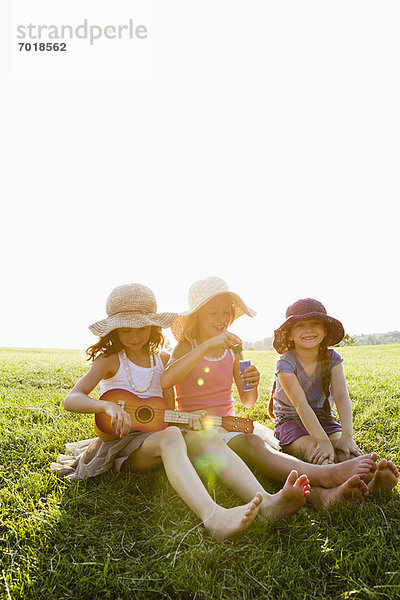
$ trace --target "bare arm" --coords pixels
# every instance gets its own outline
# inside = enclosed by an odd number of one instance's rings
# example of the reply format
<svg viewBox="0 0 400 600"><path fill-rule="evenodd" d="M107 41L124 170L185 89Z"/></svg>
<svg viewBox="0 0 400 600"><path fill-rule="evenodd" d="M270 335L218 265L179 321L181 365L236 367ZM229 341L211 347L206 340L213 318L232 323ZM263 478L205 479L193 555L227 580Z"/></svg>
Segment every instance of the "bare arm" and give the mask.
<svg viewBox="0 0 400 600"><path fill-rule="evenodd" d="M191 351L191 345L187 342L181 342L173 350L170 361L161 377L161 383L163 390L171 388L185 378L199 361L206 355L206 348L203 343Z"/></svg>
<svg viewBox="0 0 400 600"><path fill-rule="evenodd" d="M334 399L338 412L342 427L342 434L340 438L334 442L335 449L343 451L347 459L351 458L351 455L362 455L361 451L354 442L353 437L353 419L351 403L347 388L345 377L342 364L339 364L331 368L331 379L332 391Z"/></svg>
<svg viewBox="0 0 400 600"><path fill-rule="evenodd" d="M93 413L104 412L104 409L108 403L103 401L92 398L88 396L102 379L108 378L114 375L118 368L115 368L114 360L115 355L108 357L100 356L94 361L89 370L83 377L81 377L66 397L64 401L64 408L69 411L83 413Z"/></svg>
<svg viewBox="0 0 400 600"><path fill-rule="evenodd" d="M342 426L342 434L353 436L353 422L352 409L344 374L342 364L334 366L331 370L331 380L332 392Z"/></svg>
<svg viewBox="0 0 400 600"><path fill-rule="evenodd" d="M316 441L329 440L318 419L308 402L304 392L295 374L293 373L289 373L279 372L278 375L279 380L286 394L296 410L304 426L312 438Z"/></svg>
<svg viewBox="0 0 400 600"><path fill-rule="evenodd" d="M114 375L118 369L118 359L115 354L109 357L100 356L96 358L89 370L75 385L66 397L64 401L64 407L67 411L82 413L98 413L103 412L107 414L111 417L111 425L116 425L116 434L123 438L128 433L131 427L131 422L129 414L125 412L122 408L113 402L105 401L92 398L89 395L99 382Z"/></svg>
<svg viewBox="0 0 400 600"><path fill-rule="evenodd" d="M219 351L222 353L226 348L230 348L241 342L239 338L233 334L225 332L217 336L213 337L199 345L192 350L189 342L182 342L177 345L172 353L171 359L165 371L162 376L161 382L163 389L172 387L184 379L202 358L212 351Z"/></svg>
<svg viewBox="0 0 400 600"><path fill-rule="evenodd" d="M295 374L280 372L278 375L280 382L286 394L294 406L304 426L315 443L315 447L309 459L313 464L323 464L326 460L330 463L334 462L335 458L334 446L322 427L316 415L309 404L302 388Z"/></svg>
<svg viewBox="0 0 400 600"><path fill-rule="evenodd" d="M173 387L168 387L170 388L163 388L163 395L165 400L167 401L168 407L171 410L175 410L175 396ZM161 352L161 358L164 365L164 367L166 367L170 358L169 354L165 352Z"/></svg>

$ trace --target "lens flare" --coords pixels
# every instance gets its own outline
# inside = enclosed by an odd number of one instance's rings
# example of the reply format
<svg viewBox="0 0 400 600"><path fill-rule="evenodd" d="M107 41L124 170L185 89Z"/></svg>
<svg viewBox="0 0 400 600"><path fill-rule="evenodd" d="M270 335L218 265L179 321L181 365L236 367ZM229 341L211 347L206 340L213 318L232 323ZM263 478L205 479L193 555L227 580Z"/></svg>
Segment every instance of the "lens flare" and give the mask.
<svg viewBox="0 0 400 600"><path fill-rule="evenodd" d="M197 384L200 386L203 386L204 384L204 379L200 378L197 380Z"/></svg>
<svg viewBox="0 0 400 600"><path fill-rule="evenodd" d="M219 474L222 470L226 469L226 459L218 452L208 452L194 458L194 465L200 476L207 486L207 487L210 492L214 490Z"/></svg>
<svg viewBox="0 0 400 600"><path fill-rule="evenodd" d="M208 416L204 418L203 422L205 427L211 427L215 426L215 420L211 417Z"/></svg>
<svg viewBox="0 0 400 600"><path fill-rule="evenodd" d="M205 373L209 373L210 372L210 368L209 367L205 367L204 370Z"/></svg>

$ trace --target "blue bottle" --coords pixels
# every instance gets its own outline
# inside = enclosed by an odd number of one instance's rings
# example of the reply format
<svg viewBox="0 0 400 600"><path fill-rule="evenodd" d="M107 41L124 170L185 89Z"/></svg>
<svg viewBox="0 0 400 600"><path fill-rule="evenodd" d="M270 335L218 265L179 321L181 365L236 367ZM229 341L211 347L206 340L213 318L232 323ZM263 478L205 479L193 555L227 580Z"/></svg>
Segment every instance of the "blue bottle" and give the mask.
<svg viewBox="0 0 400 600"><path fill-rule="evenodd" d="M234 353L239 355L240 359L240 370L242 375L246 369L251 365L251 361L249 360L244 360L243 349L238 345L233 348ZM242 379L243 390L245 391L249 391L254 389L254 387L248 384L244 381Z"/></svg>

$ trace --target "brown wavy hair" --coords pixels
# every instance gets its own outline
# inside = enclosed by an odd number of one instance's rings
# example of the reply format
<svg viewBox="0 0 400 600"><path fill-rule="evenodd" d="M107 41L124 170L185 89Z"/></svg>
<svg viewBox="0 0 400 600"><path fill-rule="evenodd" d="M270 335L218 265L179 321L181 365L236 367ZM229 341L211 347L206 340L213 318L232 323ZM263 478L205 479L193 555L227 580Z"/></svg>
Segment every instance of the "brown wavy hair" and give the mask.
<svg viewBox="0 0 400 600"><path fill-rule="evenodd" d="M98 355L109 356L119 352L124 348L119 338L117 328L105 336L99 338L98 342L87 348L86 353L88 356L87 361L93 361ZM165 341L160 327L152 325L149 339L144 346L148 350L149 354L157 354L163 346Z"/></svg>
<svg viewBox="0 0 400 600"><path fill-rule="evenodd" d="M325 396L323 407L327 418L332 418L332 413L329 399L331 390L331 375L329 367L330 362L329 359L328 347L324 338L319 347L319 359L321 363L321 373L322 385ZM275 420L275 416L273 412L273 398L276 388L276 379L277 375L275 374L272 388L268 405L268 413L271 418ZM289 348L292 349L294 345L293 341L288 341Z"/></svg>

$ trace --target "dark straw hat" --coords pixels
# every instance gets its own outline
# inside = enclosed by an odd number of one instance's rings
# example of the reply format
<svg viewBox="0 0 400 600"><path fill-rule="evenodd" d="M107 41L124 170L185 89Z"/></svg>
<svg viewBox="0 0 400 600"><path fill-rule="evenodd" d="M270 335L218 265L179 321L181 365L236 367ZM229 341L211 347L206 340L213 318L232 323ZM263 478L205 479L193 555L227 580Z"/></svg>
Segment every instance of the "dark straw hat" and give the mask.
<svg viewBox="0 0 400 600"><path fill-rule="evenodd" d="M306 298L297 301L290 305L286 312L286 320L274 333L274 337L273 346L278 353L282 354L286 352L290 349L287 337L291 328L296 322L305 320L314 319L323 322L327 330L326 342L328 346L336 345L344 338L344 329L342 323L333 317L328 316L325 308L322 303L314 299Z"/></svg>

